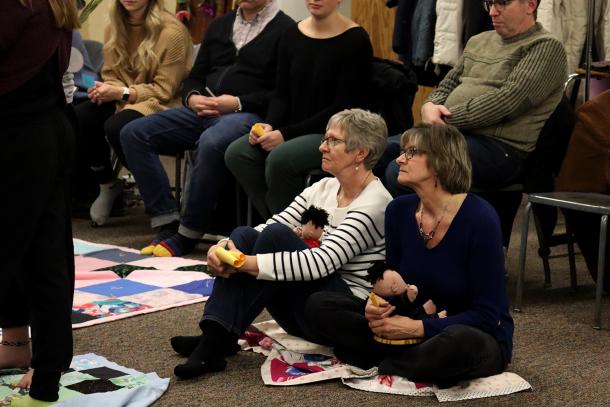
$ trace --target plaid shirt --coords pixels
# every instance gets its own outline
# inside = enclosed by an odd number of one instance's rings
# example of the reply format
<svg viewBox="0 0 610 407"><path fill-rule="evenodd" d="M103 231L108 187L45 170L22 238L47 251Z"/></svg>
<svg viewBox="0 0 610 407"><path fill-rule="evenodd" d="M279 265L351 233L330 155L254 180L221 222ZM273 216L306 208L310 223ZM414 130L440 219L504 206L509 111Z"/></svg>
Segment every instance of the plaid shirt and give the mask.
<svg viewBox="0 0 610 407"><path fill-rule="evenodd" d="M249 22L243 18L241 8L238 8L234 22L232 39L237 50L238 50L260 34L265 27L276 15L279 11L279 7L275 1L271 0L262 10L258 12L253 20Z"/></svg>

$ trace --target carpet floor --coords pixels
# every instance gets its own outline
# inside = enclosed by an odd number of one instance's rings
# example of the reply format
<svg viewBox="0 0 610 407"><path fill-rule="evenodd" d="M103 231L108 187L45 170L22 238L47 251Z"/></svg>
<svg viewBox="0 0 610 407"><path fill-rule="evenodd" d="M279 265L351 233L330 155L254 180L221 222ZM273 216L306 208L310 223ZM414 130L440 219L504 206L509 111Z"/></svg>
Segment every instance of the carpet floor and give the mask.
<svg viewBox="0 0 610 407"><path fill-rule="evenodd" d="M471 406L610 406L610 300L604 296L602 322L603 330L593 330L594 286L581 256L576 256L579 286L575 292L570 289L566 247L552 248L552 287L543 288L542 263L536 254L537 246L533 223L530 227L523 312L514 314L515 330L513 362L509 369L530 382L534 390L500 397L466 401L459 404ZM117 363L145 372L155 372L161 377L171 377L170 389L154 406L389 406L432 406L440 403L431 397L420 398L363 392L351 389L336 381L293 387L266 387L262 382L259 369L265 357L251 352L242 352L228 359L227 371L208 375L196 380L177 380L173 375L173 367L183 360L172 351L168 341L171 336L198 334L197 324L202 312L202 303L75 330L75 354L93 352ZM73 225L75 238L136 248L144 247L152 236L142 207L129 208L127 216L112 219L106 227L92 228L88 221L75 219ZM514 299L520 230L516 221L507 260L509 296ZM201 242L194 254L195 259L203 257L207 246ZM265 311L257 320L269 319ZM521 211L516 219L521 220Z"/></svg>

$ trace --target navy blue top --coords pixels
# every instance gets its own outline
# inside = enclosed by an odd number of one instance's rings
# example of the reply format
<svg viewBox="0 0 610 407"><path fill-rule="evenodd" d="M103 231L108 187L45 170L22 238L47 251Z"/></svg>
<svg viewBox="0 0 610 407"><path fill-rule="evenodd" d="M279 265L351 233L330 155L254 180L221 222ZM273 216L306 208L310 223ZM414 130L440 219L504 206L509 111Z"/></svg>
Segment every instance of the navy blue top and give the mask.
<svg viewBox="0 0 610 407"><path fill-rule="evenodd" d="M514 324L509 313L504 271L504 259L500 224L496 212L486 201L469 193L457 213L444 237L434 248L428 249L420 235L415 215L420 200L415 193L398 197L387 206L385 220L387 263L401 274L407 283L416 285L419 290L416 302L422 304L430 298L436 305L438 311L447 310L448 318L423 320L425 337L429 338L439 333L448 325L461 324L476 327L492 335L503 347L507 361L511 361Z"/></svg>

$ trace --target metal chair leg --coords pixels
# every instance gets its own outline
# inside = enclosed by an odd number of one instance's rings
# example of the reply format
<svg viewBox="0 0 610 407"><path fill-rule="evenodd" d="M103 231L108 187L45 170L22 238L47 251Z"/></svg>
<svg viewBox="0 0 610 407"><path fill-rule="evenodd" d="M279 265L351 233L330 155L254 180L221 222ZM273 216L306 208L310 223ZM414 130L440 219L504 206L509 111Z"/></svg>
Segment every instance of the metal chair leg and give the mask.
<svg viewBox="0 0 610 407"><path fill-rule="evenodd" d="M570 274L571 287L574 292L577 288L577 279L575 261L574 243L572 234L571 229L568 222L566 220L566 229L568 252L568 258L569 262Z"/></svg>
<svg viewBox="0 0 610 407"><path fill-rule="evenodd" d="M535 207L532 207L532 213L534 220L538 240L539 248L538 252L541 258L543 263L544 277L544 287L547 288L551 287L551 277L549 259L550 251L549 244L545 235L544 234L539 216L537 216Z"/></svg>
<svg viewBox="0 0 610 407"><path fill-rule="evenodd" d="M522 225L521 236L519 260L519 270L517 278L516 295L514 307L514 311L519 312L521 311L523 291L525 268L525 264L527 248L527 243L529 223L529 218L532 207L532 203L528 202L525 208Z"/></svg>
<svg viewBox="0 0 610 407"><path fill-rule="evenodd" d="M601 329L601 302L602 298L605 267L605 259L606 243L607 231L608 215L602 215L600 222L599 247L598 250L598 264L596 288L595 313L595 322L594 329Z"/></svg>

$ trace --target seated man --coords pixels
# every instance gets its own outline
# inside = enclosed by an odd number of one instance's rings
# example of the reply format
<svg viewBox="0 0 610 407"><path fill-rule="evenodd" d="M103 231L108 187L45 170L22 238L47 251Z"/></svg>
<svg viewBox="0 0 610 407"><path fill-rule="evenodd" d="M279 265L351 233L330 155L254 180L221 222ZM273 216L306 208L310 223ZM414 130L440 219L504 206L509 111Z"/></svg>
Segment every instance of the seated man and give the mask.
<svg viewBox="0 0 610 407"><path fill-rule="evenodd" d="M535 147L541 129L560 101L566 76L566 55L562 44L536 22L536 10L540 0L485 0L484 4L492 19L494 30L485 32L471 38L466 45L462 56L456 65L429 96L421 109L422 121L428 123L446 123L456 126L465 135L473 168L472 181L473 186L481 189L503 187L516 181L520 176L524 160ZM398 165L392 162L388 167L386 174L390 192L396 194Z"/></svg>
<svg viewBox="0 0 610 407"><path fill-rule="evenodd" d="M157 235L141 253L159 256L180 256L192 251L210 223L220 190L228 175L224 162L224 151L231 142L249 131L251 126L264 117L274 84L277 60L275 52L281 33L295 22L282 12L274 0L240 1L237 10L219 18L210 25L192 70L183 84L183 108L172 109L132 122L121 131L121 141L128 165L134 176L145 203L147 213L151 218L151 225L158 230ZM157 154L173 154L192 149L197 150L182 218L178 206L171 193L168 179Z"/></svg>

